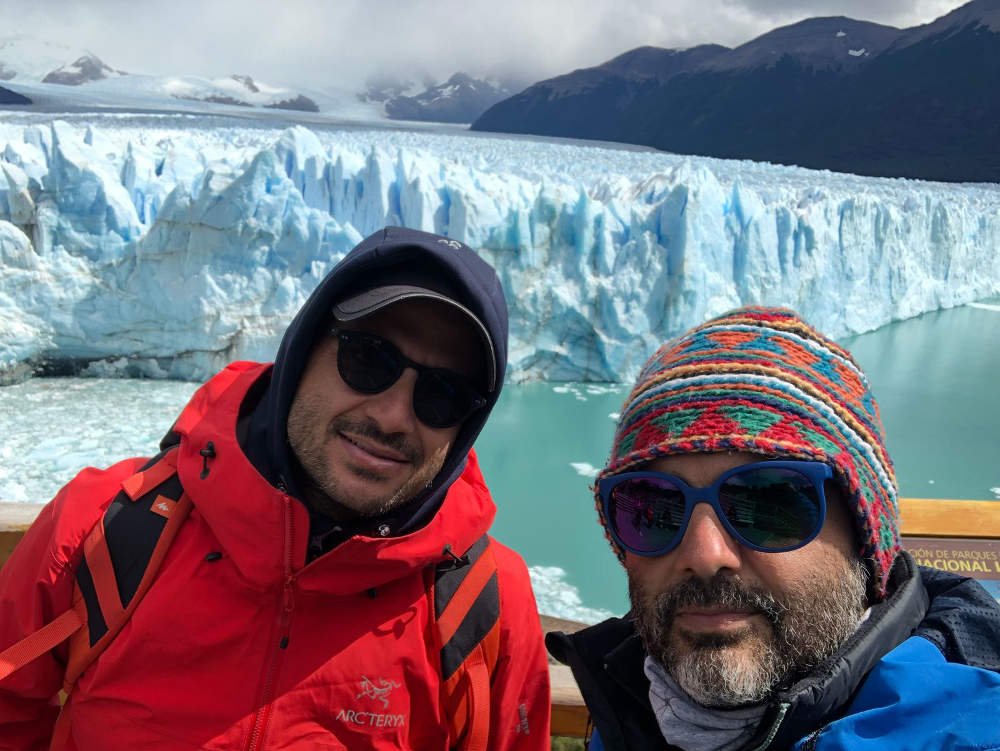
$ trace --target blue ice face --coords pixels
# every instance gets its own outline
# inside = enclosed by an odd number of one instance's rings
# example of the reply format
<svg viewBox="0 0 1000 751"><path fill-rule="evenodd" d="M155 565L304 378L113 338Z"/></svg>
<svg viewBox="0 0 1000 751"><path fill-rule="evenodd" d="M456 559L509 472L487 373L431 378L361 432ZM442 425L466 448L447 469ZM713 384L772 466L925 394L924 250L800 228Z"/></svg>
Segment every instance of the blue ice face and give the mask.
<svg viewBox="0 0 1000 751"><path fill-rule="evenodd" d="M17 335L0 337L0 370L44 354L87 358L149 357L175 377L203 379L231 359L271 359L284 328L325 272L365 235L391 223L436 232L467 243L497 268L511 312L510 374L556 380L631 381L655 346L715 314L748 303L788 305L830 337L872 329L889 321L1000 293L1000 259L991 240L1000 234L1000 196L987 186L911 184L774 166L582 145L392 129L331 130L244 128L207 118L120 116L88 126L43 120L0 123L0 315ZM947 227L976 227L976 232L946 232Z"/></svg>

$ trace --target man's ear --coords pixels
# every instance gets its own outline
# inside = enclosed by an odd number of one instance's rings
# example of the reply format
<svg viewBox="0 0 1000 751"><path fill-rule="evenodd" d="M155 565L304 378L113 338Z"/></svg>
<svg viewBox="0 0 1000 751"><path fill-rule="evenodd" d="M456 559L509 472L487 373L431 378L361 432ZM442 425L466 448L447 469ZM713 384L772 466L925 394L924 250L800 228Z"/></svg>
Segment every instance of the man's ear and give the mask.
<svg viewBox="0 0 1000 751"><path fill-rule="evenodd" d="M852 549L858 552L864 548L855 512L848 503L848 493L835 479L829 479L824 482L824 491L827 507L827 517L831 517L831 508L835 517L841 516L846 519L850 529Z"/></svg>
<svg viewBox="0 0 1000 751"><path fill-rule="evenodd" d="M851 538L851 549L854 560L861 564L861 570L865 579L866 600L869 606L879 600L875 590L875 581L874 572L876 568L875 562L870 558L862 557L863 542L854 510L848 506L846 490L835 480L825 480L824 487L824 493L827 504L827 514L829 518L831 506L835 509L834 514L842 515L849 521Z"/></svg>

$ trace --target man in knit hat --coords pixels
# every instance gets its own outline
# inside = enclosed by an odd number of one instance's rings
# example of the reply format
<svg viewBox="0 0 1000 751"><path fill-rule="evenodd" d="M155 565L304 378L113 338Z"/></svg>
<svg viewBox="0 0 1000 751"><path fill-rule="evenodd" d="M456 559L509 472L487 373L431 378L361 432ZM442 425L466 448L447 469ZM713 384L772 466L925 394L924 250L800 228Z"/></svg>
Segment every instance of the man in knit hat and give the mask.
<svg viewBox="0 0 1000 751"><path fill-rule="evenodd" d="M573 635L550 634L546 644L557 659L571 666L596 725L589 749L809 749L1000 748L1000 606L975 581L918 566L900 546L896 482L876 404L862 371L848 353L786 309L743 308L715 318L663 346L646 364L622 410L609 460L594 486L598 512L611 545L628 572L632 610L625 619L614 618Z"/></svg>

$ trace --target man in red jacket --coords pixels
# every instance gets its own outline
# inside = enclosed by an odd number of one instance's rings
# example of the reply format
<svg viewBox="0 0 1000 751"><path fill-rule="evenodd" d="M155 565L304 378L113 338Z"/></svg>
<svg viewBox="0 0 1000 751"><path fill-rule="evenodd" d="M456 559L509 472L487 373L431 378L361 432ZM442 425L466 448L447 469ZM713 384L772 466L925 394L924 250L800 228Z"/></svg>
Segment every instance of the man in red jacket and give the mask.
<svg viewBox="0 0 1000 751"><path fill-rule="evenodd" d="M490 749L548 749L548 669L527 569L516 554L485 536L496 511L471 447L500 393L506 366L507 314L501 288L492 268L455 240L400 228L387 228L361 242L320 284L285 333L274 364L234 363L198 390L162 443L193 506L159 566L157 577L121 630L76 681L60 713L56 697L66 675L67 645L51 650L0 681L0 749L213 749L447 749L487 743ZM0 573L0 652L72 608L74 595L102 577L84 541L149 460L129 459L106 470L84 469L43 511ZM449 608L463 586L450 583L429 597L438 570L457 569L451 582L486 578L481 590L499 605L499 618L476 631ZM473 688L444 682L483 634L491 645L486 703L469 712ZM89 618L91 643L100 636L100 611Z"/></svg>

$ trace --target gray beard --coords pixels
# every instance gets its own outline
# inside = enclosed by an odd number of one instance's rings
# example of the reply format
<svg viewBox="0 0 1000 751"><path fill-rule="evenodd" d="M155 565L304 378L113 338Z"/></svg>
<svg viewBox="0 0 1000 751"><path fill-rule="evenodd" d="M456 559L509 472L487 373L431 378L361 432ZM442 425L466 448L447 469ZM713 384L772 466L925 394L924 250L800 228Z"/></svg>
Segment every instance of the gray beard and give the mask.
<svg viewBox="0 0 1000 751"><path fill-rule="evenodd" d="M738 577L719 574L707 581L692 578L650 598L644 593L637 580L630 576L630 594L634 623L648 654L665 667L674 679L697 703L711 707L729 707L761 703L779 688L789 686L834 653L856 629L867 607L866 588L868 575L862 562L851 558L839 570L817 573L796 591L785 593L779 598L766 589L745 584ZM680 607L691 605L718 605L757 612L765 617L771 627L769 635L749 627L726 635L672 634L674 615Z"/></svg>

